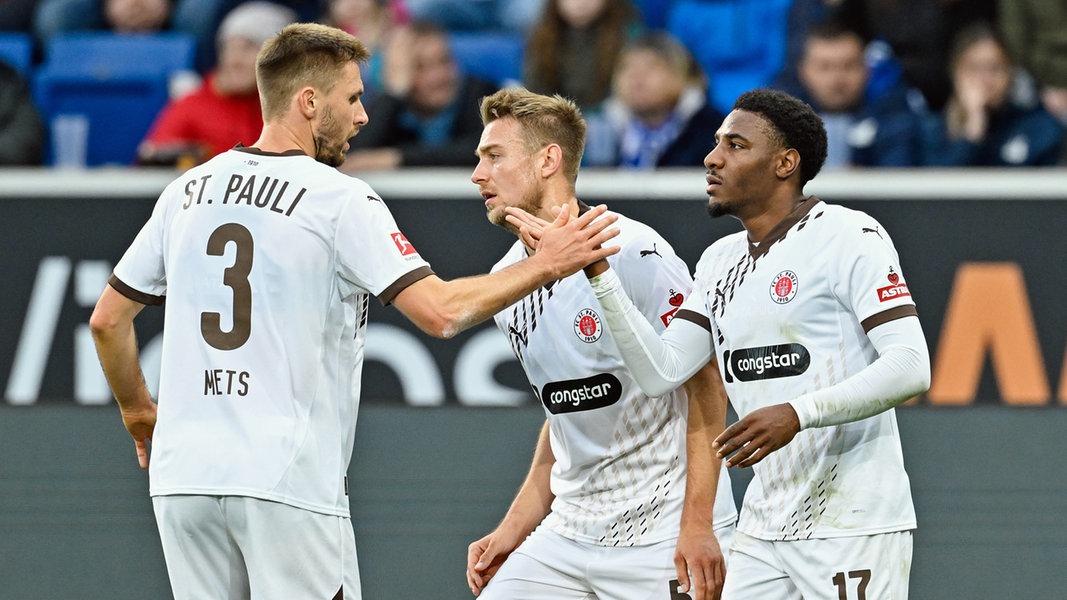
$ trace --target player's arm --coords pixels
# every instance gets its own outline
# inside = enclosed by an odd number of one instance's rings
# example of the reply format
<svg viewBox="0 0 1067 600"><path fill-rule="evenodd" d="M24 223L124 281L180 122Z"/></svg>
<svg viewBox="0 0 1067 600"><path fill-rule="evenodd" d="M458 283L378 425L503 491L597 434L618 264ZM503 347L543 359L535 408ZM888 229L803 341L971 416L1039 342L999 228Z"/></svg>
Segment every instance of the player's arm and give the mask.
<svg viewBox="0 0 1067 600"><path fill-rule="evenodd" d="M725 427L727 397L718 370L717 364L714 359L693 375L684 385L688 398L688 411L686 444L687 462L686 489L677 548L674 559L682 593L688 593L693 600L719 600L726 571L725 560L714 532L714 518L713 511L722 461L713 454L712 443Z"/></svg>
<svg viewBox="0 0 1067 600"><path fill-rule="evenodd" d="M514 549L530 534L549 512L554 498L550 488L550 472L555 461L549 441L549 430L547 420L539 435L531 467L524 482L500 524L493 532L469 545L466 577L472 593L478 595Z"/></svg>
<svg viewBox="0 0 1067 600"><path fill-rule="evenodd" d="M679 387L714 356L708 330L685 317L684 305L661 336L626 295L618 276L605 260L594 263L585 271L603 310L604 317L627 368L644 393L650 397L661 396Z"/></svg>
<svg viewBox="0 0 1067 600"><path fill-rule="evenodd" d="M574 273L588 264L616 253L619 247L601 245L617 235L618 230L609 226L617 220L616 215L606 215L600 220L607 207L600 205L573 219L568 211L561 211L551 226L545 229L537 254L495 273L446 281L433 275L425 277L410 285L397 294L393 302L402 313L425 332L436 337L448 338L488 318L546 284Z"/></svg>
<svg viewBox="0 0 1067 600"><path fill-rule="evenodd" d="M800 430L853 422L879 414L927 390L930 384L929 351L918 319L913 313L875 326L866 333L878 355L872 363L857 373L831 386L804 394L786 403L770 406L754 411L725 430L715 442L718 456L727 457L727 465L746 467L757 463L770 453L787 444Z"/></svg>
<svg viewBox="0 0 1067 600"><path fill-rule="evenodd" d="M149 394L140 368L136 338L133 321L144 305L128 298L109 285L103 291L90 319L90 326L102 368L119 406L124 424L135 441L139 463L142 468L148 467L147 441L152 437L156 418L156 406Z"/></svg>

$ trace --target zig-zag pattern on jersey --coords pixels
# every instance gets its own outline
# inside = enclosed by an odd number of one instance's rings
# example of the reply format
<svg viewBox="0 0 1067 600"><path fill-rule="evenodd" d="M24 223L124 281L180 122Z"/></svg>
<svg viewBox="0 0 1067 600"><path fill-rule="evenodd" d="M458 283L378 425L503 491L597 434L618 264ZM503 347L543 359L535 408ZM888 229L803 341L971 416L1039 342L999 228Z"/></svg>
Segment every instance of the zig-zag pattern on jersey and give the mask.
<svg viewBox="0 0 1067 600"><path fill-rule="evenodd" d="M529 334L533 332L537 326L538 317L543 314L547 302L554 294L552 287L542 287L524 298L513 308L511 318L508 322L508 338L512 349L516 356L522 357L522 352L528 344Z"/></svg>

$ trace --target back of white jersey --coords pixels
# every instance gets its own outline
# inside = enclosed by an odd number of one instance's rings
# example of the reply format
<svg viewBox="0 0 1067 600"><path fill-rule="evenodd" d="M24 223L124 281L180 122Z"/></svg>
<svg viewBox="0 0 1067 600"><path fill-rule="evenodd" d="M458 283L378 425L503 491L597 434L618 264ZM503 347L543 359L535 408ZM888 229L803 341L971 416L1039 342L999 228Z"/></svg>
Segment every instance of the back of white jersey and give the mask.
<svg viewBox="0 0 1067 600"><path fill-rule="evenodd" d="M150 463L152 495L197 494L254 496L329 514L348 515L346 473L353 446L369 295L388 301L404 286L429 273L429 268L400 232L387 208L367 185L302 155L270 155L247 150L231 150L184 174L164 190L151 217L115 269L114 287L137 301L166 296L158 418Z"/></svg>
<svg viewBox="0 0 1067 600"><path fill-rule="evenodd" d="M730 402L741 417L759 408L792 400L804 393L828 387L859 372L878 357L865 331L888 319L915 312L892 242L876 221L865 214L811 199L760 247L751 248L744 231L719 240L707 250L697 266L696 291L685 307L709 317L712 335ZM802 431L791 442L754 466L755 476L747 491L738 530L762 539L787 540L871 534L915 528L915 515L893 410L857 422Z"/></svg>
<svg viewBox="0 0 1067 600"><path fill-rule="evenodd" d="M598 303L584 274L580 272L539 290L494 316L498 326L506 335L546 411L555 463L550 481L555 498L545 524L561 536L602 546L629 546L650 544L677 537L685 491L687 396L681 389L656 399L645 396L629 374L606 327L601 322ZM621 216L616 224L622 232L613 240L622 250L609 259L639 310L661 332L693 287L688 269L665 240L645 225ZM714 514L716 528L734 521L737 517L727 472L722 469ZM524 259L527 253L519 241L493 269L498 270Z"/></svg>

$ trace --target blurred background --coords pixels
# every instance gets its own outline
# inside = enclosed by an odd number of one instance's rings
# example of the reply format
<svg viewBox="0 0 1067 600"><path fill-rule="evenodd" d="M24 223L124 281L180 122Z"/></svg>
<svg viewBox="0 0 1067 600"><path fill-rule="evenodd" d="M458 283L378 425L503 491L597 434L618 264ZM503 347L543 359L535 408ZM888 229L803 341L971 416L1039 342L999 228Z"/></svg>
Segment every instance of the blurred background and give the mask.
<svg viewBox="0 0 1067 600"><path fill-rule="evenodd" d="M590 126L578 193L587 203L603 202L660 230L692 268L704 247L740 224L706 217L702 161L715 130L739 93L761 85L783 88L813 104L831 136L828 166L804 191L872 214L894 238L933 355L933 388L897 411L919 519L911 586L914 599L1059 598L1067 585L1067 316L1064 305L1067 196L1064 125L1067 115L1067 5L1058 0L594 0L0 0L0 272L5 288L0 304L0 598L170 598L146 485L96 360L86 321L112 267L149 214L161 189L181 172L238 143L253 144L261 126L252 67L259 44L290 21L318 21L347 29L375 53L363 70L370 122L355 139L343 170L368 182L385 199L407 237L446 279L487 271L514 239L488 224L470 173L480 130L476 100L500 86L519 85L576 99ZM391 309L373 306L356 447L350 471L352 509L366 598L469 598L462 575L467 544L496 526L524 475L543 415L502 335L485 325L446 341L427 338ZM149 310L137 321L146 378L155 386L163 311ZM740 472L733 491L740 500L749 477Z"/></svg>

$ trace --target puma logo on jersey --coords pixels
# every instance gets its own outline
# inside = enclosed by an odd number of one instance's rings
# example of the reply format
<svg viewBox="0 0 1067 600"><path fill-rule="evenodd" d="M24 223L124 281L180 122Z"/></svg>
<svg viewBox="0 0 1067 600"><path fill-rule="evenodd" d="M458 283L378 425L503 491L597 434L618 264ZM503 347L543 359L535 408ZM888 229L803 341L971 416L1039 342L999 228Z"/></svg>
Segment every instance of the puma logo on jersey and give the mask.
<svg viewBox="0 0 1067 600"><path fill-rule="evenodd" d="M877 235L881 240L882 238L878 227L873 228L863 227L861 229L862 233L873 233Z"/></svg>
<svg viewBox="0 0 1067 600"><path fill-rule="evenodd" d="M662 255L659 254L656 248L655 242L651 250L640 250L640 257L645 257L653 254L662 258Z"/></svg>
<svg viewBox="0 0 1067 600"><path fill-rule="evenodd" d="M418 253L413 246L400 231L395 233L391 234L391 238L402 256L406 256Z"/></svg>
<svg viewBox="0 0 1067 600"><path fill-rule="evenodd" d="M368 201L375 201L380 203L384 202L379 198L372 195L367 195L366 197Z"/></svg>

